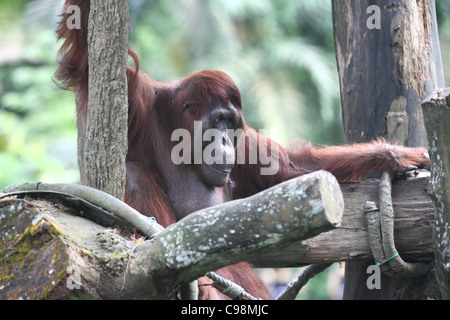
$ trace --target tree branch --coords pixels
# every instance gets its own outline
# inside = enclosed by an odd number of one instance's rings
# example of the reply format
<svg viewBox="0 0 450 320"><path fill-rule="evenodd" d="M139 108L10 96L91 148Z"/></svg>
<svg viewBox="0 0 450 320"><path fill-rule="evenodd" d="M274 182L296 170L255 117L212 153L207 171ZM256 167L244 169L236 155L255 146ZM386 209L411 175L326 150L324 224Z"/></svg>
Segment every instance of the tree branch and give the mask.
<svg viewBox="0 0 450 320"><path fill-rule="evenodd" d="M254 262L260 256L331 229L340 223L343 211L343 201L339 186L335 178L327 172L320 171L290 180L249 198L229 202L222 205L205 209L192 214L166 229L152 239L136 244L128 239L85 219L64 212L59 205L51 208L42 201L35 212L14 211L7 208L16 208L17 201L24 207L23 200L4 200L0 204L7 209L0 212L0 225L18 232L6 232L7 239L2 239L2 243L21 243L16 237L29 239L26 243L36 250L36 262L40 255L49 256L52 252L42 252L43 248L49 248L45 243L57 241L64 252L57 255L65 257L61 265L77 272L82 291L92 297L107 299L129 298L144 299L168 299L174 297L180 284L189 282L215 269L242 261ZM29 277L24 269L22 274L0 278L0 285L22 292L28 284L16 281ZM64 282L49 279L45 292L56 294L56 287L67 287ZM7 270L18 262L14 253L2 261ZM34 233L35 228L28 228L30 221L40 226L40 232ZM54 267L50 264L36 266L43 272ZM66 290L66 296L79 292ZM8 294L15 297L14 291L9 289ZM27 216L25 220L20 218L23 213ZM60 236L47 237L51 234ZM60 269L59 274L65 275ZM6 291L0 291L1 296Z"/></svg>
<svg viewBox="0 0 450 320"><path fill-rule="evenodd" d="M148 242L139 247L135 252L153 251L154 258L152 263L140 262L147 266L154 279L163 279L161 272L166 275L168 271L176 273L178 277L164 277L178 282L169 284L164 280L153 283L159 292L168 287L176 287L181 283L189 282L212 270L242 261L253 262L257 261L261 255L278 250L294 242L308 238L333 228L340 223L343 211L343 202L339 186L332 175L322 170L311 174L287 181L248 198L237 200L193 213L160 233L155 239L154 243Z"/></svg>

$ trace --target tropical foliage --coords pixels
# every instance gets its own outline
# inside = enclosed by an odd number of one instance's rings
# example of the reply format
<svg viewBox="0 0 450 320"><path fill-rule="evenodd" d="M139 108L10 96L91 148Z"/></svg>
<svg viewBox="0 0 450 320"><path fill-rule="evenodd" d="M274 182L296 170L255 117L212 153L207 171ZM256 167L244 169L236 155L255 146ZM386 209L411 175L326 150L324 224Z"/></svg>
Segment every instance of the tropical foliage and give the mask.
<svg viewBox="0 0 450 320"><path fill-rule="evenodd" d="M339 88L335 63L330 0L130 0L131 31L130 36L131 46L139 55L142 69L155 79L161 81L174 80L192 71L209 68L220 69L230 74L241 90L246 121L253 127L267 129L269 134L278 140L286 142L301 137L317 144L344 143L339 97ZM0 2L0 187L30 181L61 182L78 182L78 171L76 163L76 131L73 93L60 91L52 80L56 65L58 45L54 32L63 0L15 0ZM450 40L450 0L436 0L444 66L448 78L450 74ZM317 282L323 288L323 280L319 278L312 281L303 298L326 298L330 295L314 288Z"/></svg>
<svg viewBox="0 0 450 320"><path fill-rule="evenodd" d="M143 70L156 79L162 81L177 79L194 70L210 68L220 69L230 74L241 89L246 119L253 127L268 129L268 134L281 141L290 141L299 137L318 143L339 143L343 141L339 102L339 93L333 49L330 2L326 0L317 1L267 0L181 0L151 1L131 0L130 4L131 26L130 39L132 47L139 55ZM52 75L56 67L57 44L54 32L62 1L58 0L20 0L1 3L0 62L1 97L0 104L0 166L5 169L0 170L0 186L34 180L74 182L78 179L75 159L76 145L73 95L59 90L52 81Z"/></svg>

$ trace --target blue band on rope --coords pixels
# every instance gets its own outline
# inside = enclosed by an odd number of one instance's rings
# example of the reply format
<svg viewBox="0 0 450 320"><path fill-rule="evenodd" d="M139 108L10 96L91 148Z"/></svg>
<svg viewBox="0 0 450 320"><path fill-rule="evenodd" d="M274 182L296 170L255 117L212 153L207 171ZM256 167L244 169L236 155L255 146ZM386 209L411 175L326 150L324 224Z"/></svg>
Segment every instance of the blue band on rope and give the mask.
<svg viewBox="0 0 450 320"><path fill-rule="evenodd" d="M384 264L388 262L392 259L399 255L399 253L397 253L395 254L391 257L383 262L380 263L380 262L375 261L375 264L378 265Z"/></svg>

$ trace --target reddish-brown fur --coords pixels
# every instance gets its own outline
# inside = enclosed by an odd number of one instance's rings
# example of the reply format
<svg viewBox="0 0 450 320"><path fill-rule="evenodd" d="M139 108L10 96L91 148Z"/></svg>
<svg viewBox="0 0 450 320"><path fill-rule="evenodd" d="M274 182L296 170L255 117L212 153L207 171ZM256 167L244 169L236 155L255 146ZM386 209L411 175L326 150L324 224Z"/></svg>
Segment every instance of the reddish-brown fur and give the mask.
<svg viewBox="0 0 450 320"><path fill-rule="evenodd" d="M197 176L194 170L186 165L173 166L170 162L170 153L171 147L170 136L173 130L182 127L192 130L192 122L213 110L217 104L231 102L235 109L235 117L241 117L241 100L239 90L229 76L217 70L207 70L193 73L178 81L164 83L156 82L138 71L138 57L129 49L130 55L136 63L136 70L128 66L127 70L129 94L129 148L127 156L127 179L125 201L144 215L154 216L161 225L167 226L177 221L177 216L192 212L225 201L224 188L207 186ZM385 170L389 172L430 165L424 148L408 148L387 144L380 139L371 143L332 147L316 148L309 145L299 148L286 149L278 145L280 170L274 175L260 175L261 164L236 164L231 172L234 198L246 197L290 178L321 169L330 171L341 181L355 180L375 171ZM85 127L87 112L88 78L87 30L90 2L86 0L66 0L66 6L77 5L81 10L81 29L68 29L66 23L70 14L63 13L57 32L59 39L65 39L60 50L60 64L55 76L62 88L74 90L76 99L78 126ZM218 273L242 286L252 295L266 299L271 298L266 288L247 263L241 263L217 270ZM199 282L202 299L224 298L213 288L212 281L202 277ZM189 121L182 117L180 111L185 103L195 103L199 106L190 115ZM250 139L268 139L259 135L244 124L245 131L249 133ZM82 163L79 168L83 179L84 171ZM277 142L268 140L269 144Z"/></svg>

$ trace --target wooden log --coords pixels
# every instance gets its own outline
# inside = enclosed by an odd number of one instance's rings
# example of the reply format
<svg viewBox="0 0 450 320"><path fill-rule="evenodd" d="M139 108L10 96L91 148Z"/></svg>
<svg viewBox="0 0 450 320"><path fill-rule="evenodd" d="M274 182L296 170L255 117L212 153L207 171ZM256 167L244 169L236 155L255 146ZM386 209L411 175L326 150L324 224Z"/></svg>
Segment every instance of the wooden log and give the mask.
<svg viewBox="0 0 450 320"><path fill-rule="evenodd" d="M108 218L96 223L83 218L57 202L53 205L46 201L31 201L18 199L0 201L0 242L6 246L0 246L0 255L3 259L0 265L0 298L31 298L88 297L140 297L147 296L145 268L139 271L137 260L131 264L130 256L144 250L151 242L136 247L131 234L124 231L120 233L110 229L116 222ZM279 248L274 251L251 249L255 254L242 253L237 259L249 260L257 267L285 267L342 261L373 260L369 246L366 223L363 214L363 205L366 200L378 201L378 180L368 180L356 183L341 184L345 207L341 224L335 229L303 241L296 241L284 248ZM402 258L408 261L425 261L433 258L431 239L434 217L433 205L426 191L429 178L410 178L406 180L393 181L393 200L395 219L395 244ZM244 223L221 224L219 235L226 233L231 236L230 229L239 227L240 231L233 234L240 241L248 241L250 247L255 246L256 233L247 232L258 226L250 227ZM220 259L228 259L226 263L235 261L212 251L209 259L198 265L218 267ZM199 228L198 216L192 216L196 226L189 229L194 239L196 232L204 232L210 227ZM205 224L217 219L217 212L211 212L201 218ZM194 277L189 267L180 265L185 280ZM183 256L178 252L188 250L176 245L172 256ZM163 238L177 234L177 230L169 230ZM141 257L147 264L148 255L139 253L136 257ZM262 243L274 240L266 233ZM86 216L89 208L81 208ZM181 265L190 259L181 259ZM142 285L130 285L131 281ZM87 289L95 286L95 292ZM238 214L240 220L246 215ZM256 219L259 224L265 219ZM267 201L267 196L261 196L263 200ZM196 239L202 239L202 233ZM203 244L199 241L194 246ZM217 250L225 249L219 246ZM131 279L128 274L133 274Z"/></svg>
<svg viewBox="0 0 450 320"><path fill-rule="evenodd" d="M368 239L367 226L363 212L364 201L373 201L378 204L378 195L379 179L375 179L352 183L340 184L344 199L344 215L341 223L337 228L301 242L292 245L282 250L261 256L259 260L253 262L256 267L293 267L313 263L323 263L364 260L373 261ZM434 209L432 201L427 192L428 178L409 178L405 180L394 180L392 188L393 205L395 218L394 225L395 244L401 257L406 261L427 261L433 259L432 240L432 231L434 224Z"/></svg>
<svg viewBox="0 0 450 320"><path fill-rule="evenodd" d="M164 299L173 298L180 284L193 280L216 268L246 260L251 262L259 256L274 250L278 250L292 243L331 229L341 222L343 210L343 200L337 180L329 173L321 171L287 181L249 198L229 202L222 205L202 210L192 214L158 234L155 238L136 244L129 233L123 234L84 218L59 203L55 205L45 201L32 202L22 199L0 200L0 298L25 299L64 298L83 297L109 299L129 298L140 299Z"/></svg>

